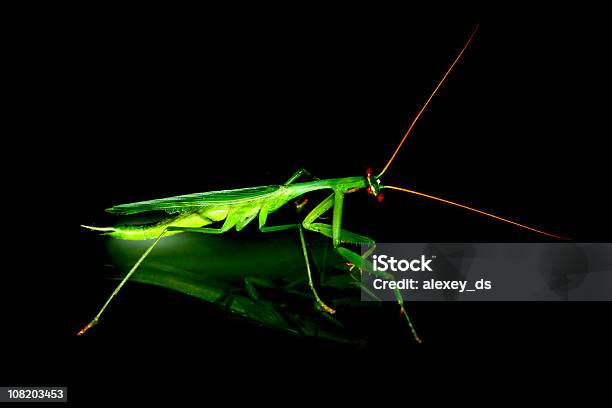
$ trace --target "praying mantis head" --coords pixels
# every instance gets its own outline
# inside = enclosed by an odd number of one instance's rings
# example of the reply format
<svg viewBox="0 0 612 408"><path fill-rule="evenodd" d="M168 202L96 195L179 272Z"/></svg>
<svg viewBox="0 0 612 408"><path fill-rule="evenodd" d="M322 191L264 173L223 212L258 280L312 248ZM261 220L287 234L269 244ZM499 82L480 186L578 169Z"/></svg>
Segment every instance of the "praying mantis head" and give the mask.
<svg viewBox="0 0 612 408"><path fill-rule="evenodd" d="M382 187L381 188L380 180L378 176L373 176L372 170L369 166L366 170L366 180L368 185L367 189L367 193L375 197L379 202L383 202L384 197L381 191Z"/></svg>

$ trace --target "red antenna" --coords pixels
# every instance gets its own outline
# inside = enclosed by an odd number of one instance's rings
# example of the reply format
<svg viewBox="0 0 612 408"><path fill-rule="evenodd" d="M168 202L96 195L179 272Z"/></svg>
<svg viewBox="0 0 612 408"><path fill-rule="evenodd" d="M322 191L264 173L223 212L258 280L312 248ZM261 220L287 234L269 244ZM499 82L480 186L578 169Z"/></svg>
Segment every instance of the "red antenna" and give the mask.
<svg viewBox="0 0 612 408"><path fill-rule="evenodd" d="M383 169L377 176L379 179L386 171L395 158L406 139L421 116L426 109L432 99L460 59L479 29L479 25L476 26L471 35L457 56L435 88L425 103L418 112L399 144Z"/></svg>
<svg viewBox="0 0 612 408"><path fill-rule="evenodd" d="M537 233L558 239L563 240L570 240L570 238L565 237L557 235L533 228L498 216L478 209L461 204L434 196L412 190L400 187L386 185L381 188L386 188L404 192L434 200L455 206L465 209L502 221Z"/></svg>

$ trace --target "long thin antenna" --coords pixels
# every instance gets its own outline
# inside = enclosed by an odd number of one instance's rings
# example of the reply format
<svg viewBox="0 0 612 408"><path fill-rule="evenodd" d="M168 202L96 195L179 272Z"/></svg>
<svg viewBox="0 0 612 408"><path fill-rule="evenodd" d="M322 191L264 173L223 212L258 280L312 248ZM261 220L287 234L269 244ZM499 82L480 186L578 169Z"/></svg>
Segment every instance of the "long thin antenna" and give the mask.
<svg viewBox="0 0 612 408"><path fill-rule="evenodd" d="M377 178L381 177L386 171L394 159L416 123L429 104L432 99L446 79L455 66L461 58L464 52L467 48L471 42L478 30L480 24L477 24L471 35L460 52L455 59L448 69L431 94L425 103L421 108L411 123L408 129L404 135L401 141L388 161L382 171L378 174Z"/></svg>
<svg viewBox="0 0 612 408"><path fill-rule="evenodd" d="M381 188L385 188L401 191L412 194L435 200L469 210L501 221L512 224L519 227L541 234L562 240L571 240L568 238L556 235L543 231L497 216L471 207L447 200L437 197L415 191L399 187L385 185Z"/></svg>

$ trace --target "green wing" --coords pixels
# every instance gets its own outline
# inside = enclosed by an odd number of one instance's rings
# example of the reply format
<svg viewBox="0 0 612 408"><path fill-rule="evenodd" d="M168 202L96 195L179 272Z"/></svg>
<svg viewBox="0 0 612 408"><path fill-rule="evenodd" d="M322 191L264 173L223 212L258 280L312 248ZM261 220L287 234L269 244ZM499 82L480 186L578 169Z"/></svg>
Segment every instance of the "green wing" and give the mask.
<svg viewBox="0 0 612 408"><path fill-rule="evenodd" d="M113 206L105 211L113 214L126 215L152 211L183 212L199 208L208 206L237 204L262 198L278 190L280 186L264 186L258 187L198 193L171 197Z"/></svg>

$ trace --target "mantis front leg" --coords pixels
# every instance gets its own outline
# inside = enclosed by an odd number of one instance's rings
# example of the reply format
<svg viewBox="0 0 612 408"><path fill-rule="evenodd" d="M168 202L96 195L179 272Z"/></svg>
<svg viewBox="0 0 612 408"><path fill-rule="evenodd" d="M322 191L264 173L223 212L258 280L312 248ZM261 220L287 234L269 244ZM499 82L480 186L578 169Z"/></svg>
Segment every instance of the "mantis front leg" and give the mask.
<svg viewBox="0 0 612 408"><path fill-rule="evenodd" d="M283 185L287 186L291 184L296 180L303 175L309 176L315 180L319 180L319 178L315 176L313 176L310 172L303 168L294 173Z"/></svg>
<svg viewBox="0 0 612 408"><path fill-rule="evenodd" d="M324 200L308 214L302 224L306 229L320 233L328 237L332 238L334 249L345 259L362 270L366 270L369 273L387 279L393 279L392 275L380 272L374 271L373 267L367 258L375 249L375 241L367 237L344 230L341 227L344 192L337 190ZM405 312L403 298L399 290L395 289L393 292L400 307L400 311L406 320L416 341L420 343L421 341L409 317ZM346 248L340 246L341 243L364 244L370 244L371 248L362 255L360 255ZM326 212L333 207L333 217L332 224L314 223L314 221Z"/></svg>

